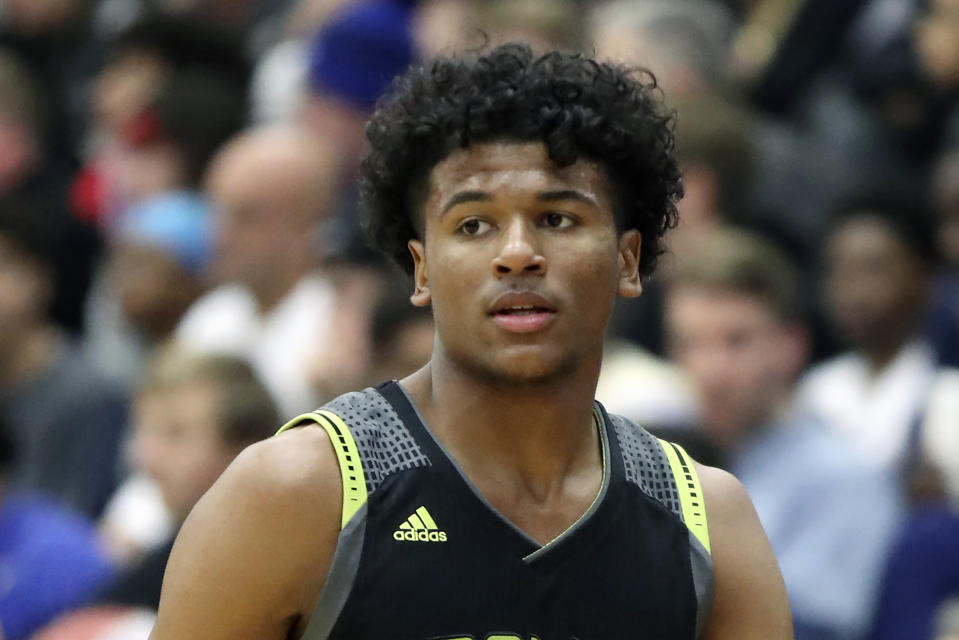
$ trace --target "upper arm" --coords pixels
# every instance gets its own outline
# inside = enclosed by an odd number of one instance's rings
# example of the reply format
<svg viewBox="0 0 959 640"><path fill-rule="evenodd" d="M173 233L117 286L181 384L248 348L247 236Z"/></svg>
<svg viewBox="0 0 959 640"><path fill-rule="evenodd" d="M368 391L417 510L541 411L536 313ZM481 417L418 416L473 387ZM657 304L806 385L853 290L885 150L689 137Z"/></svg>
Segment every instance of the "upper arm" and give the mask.
<svg viewBox="0 0 959 640"><path fill-rule="evenodd" d="M328 439L321 428L301 428L257 444L244 451L198 503L179 532L165 574L158 619L150 640L179 640L183 638L203 638L207 640L278 640L288 638L292 630L304 624L322 587L338 537L342 492L336 460Z"/></svg>
<svg viewBox="0 0 959 640"><path fill-rule="evenodd" d="M791 640L793 636L791 618L785 586L775 557L747 493L736 478L722 470L696 465L706 501L715 581L713 605L704 636L705 640Z"/></svg>

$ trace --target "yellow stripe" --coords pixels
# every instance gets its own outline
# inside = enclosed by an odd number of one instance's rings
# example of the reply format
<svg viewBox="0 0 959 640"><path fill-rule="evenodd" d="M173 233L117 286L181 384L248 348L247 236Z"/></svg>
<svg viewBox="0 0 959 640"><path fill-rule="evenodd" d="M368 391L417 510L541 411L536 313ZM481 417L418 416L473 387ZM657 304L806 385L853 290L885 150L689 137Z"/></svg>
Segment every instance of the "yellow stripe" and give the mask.
<svg viewBox="0 0 959 640"><path fill-rule="evenodd" d="M426 506L420 506L416 511L420 518L428 529L436 530L438 528L435 522L425 507Z"/></svg>
<svg viewBox="0 0 959 640"><path fill-rule="evenodd" d="M295 427L314 422L326 431L332 444L340 467L343 490L343 504L341 522L341 529L345 526L366 502L368 497L365 476L357 445L347 425L335 414L326 410L304 414L293 419L278 430L278 434Z"/></svg>
<svg viewBox="0 0 959 640"><path fill-rule="evenodd" d="M680 446L660 439L660 443L666 455L675 479L682 509L683 519L688 528L699 540L707 551L710 552L710 544L705 504L700 483L692 461Z"/></svg>
<svg viewBox="0 0 959 640"><path fill-rule="evenodd" d="M409 517L407 521L411 523L414 530L425 530L426 528L424 524L416 514L414 514Z"/></svg>

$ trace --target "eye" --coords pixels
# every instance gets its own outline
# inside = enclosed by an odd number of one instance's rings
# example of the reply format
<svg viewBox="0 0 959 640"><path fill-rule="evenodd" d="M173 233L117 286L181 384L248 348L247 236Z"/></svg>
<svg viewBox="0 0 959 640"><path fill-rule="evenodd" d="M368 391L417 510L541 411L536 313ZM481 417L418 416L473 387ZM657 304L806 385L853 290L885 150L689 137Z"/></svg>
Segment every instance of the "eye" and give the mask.
<svg viewBox="0 0 959 640"><path fill-rule="evenodd" d="M490 224L482 220L475 218L469 218L461 223L457 229L457 232L467 235L474 236L479 235L485 232L490 228Z"/></svg>
<svg viewBox="0 0 959 640"><path fill-rule="evenodd" d="M548 212L543 217L543 221L544 225L550 228L559 229L567 228L573 225L575 221L572 217L566 214L558 212Z"/></svg>

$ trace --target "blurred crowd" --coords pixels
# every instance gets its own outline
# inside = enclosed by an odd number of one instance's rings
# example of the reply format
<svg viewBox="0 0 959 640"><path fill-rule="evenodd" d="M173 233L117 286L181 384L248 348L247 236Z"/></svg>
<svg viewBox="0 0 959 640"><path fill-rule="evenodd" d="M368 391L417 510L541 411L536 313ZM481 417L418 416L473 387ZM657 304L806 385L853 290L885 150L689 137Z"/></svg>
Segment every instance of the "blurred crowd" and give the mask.
<svg viewBox="0 0 959 640"><path fill-rule="evenodd" d="M408 374L427 361L433 340L431 314L408 304L410 284L363 243L356 178L365 149L364 122L396 73L431 56L520 40L539 50L571 49L651 70L676 118L677 152L686 182L679 226L668 235L669 252L639 299L623 301L614 316L597 396L608 408L686 445L695 458L733 471L748 489L784 572L799 640L957 640L959 630L959 0L0 0L0 640L146 639L175 532L197 500L243 447L272 434L281 423L345 391Z"/></svg>

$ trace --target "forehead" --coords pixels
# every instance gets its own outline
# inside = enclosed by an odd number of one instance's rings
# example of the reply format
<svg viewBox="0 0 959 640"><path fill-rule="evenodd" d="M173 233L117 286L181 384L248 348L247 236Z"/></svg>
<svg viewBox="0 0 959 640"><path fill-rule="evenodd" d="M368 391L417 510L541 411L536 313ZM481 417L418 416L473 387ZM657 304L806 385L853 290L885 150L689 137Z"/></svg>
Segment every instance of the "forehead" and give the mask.
<svg viewBox="0 0 959 640"><path fill-rule="evenodd" d="M713 287L691 283L683 283L675 286L667 297L666 304L667 313L673 327L705 327L712 328L748 324L764 324L775 322L775 314L770 306L760 295L724 286Z"/></svg>
<svg viewBox="0 0 959 640"><path fill-rule="evenodd" d="M597 162L582 157L567 167L559 167L550 159L545 145L540 142L490 142L456 150L433 167L428 179L427 208L440 204L460 191L485 191L496 197L534 195L541 192L574 189L594 198L602 207L611 208L611 188L601 167Z"/></svg>
<svg viewBox="0 0 959 640"><path fill-rule="evenodd" d="M848 219L838 226L831 234L830 245L832 249L831 256L836 259L850 254L860 255L867 254L881 254L887 257L900 257L904 253L909 253L908 244L889 223L863 212L863 215L857 215Z"/></svg>

